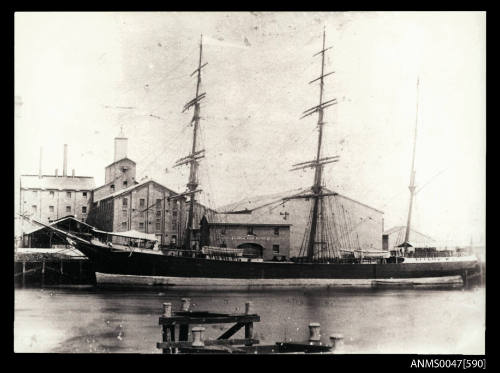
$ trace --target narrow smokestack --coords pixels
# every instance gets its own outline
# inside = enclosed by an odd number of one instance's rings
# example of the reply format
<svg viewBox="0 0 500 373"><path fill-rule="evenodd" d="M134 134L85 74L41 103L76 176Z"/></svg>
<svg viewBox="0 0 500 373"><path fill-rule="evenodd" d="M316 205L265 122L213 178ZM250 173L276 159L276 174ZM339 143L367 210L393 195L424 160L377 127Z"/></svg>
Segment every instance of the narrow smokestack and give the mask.
<svg viewBox="0 0 500 373"><path fill-rule="evenodd" d="M39 165L39 178L43 177L42 176L42 147L40 147Z"/></svg>
<svg viewBox="0 0 500 373"><path fill-rule="evenodd" d="M67 144L64 144L64 150L63 167L63 176L67 176Z"/></svg>
<svg viewBox="0 0 500 373"><path fill-rule="evenodd" d="M72 169L72 176L74 179L75 175L75 169Z"/></svg>
<svg viewBox="0 0 500 373"><path fill-rule="evenodd" d="M57 178L58 174L58 170L56 167L55 171L55 175Z"/></svg>

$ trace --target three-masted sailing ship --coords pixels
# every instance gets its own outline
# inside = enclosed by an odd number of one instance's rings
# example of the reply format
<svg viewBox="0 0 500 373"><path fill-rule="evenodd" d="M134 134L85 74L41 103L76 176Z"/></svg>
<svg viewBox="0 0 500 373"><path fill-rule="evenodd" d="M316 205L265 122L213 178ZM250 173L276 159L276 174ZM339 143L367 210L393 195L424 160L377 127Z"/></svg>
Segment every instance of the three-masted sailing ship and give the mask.
<svg viewBox="0 0 500 373"><path fill-rule="evenodd" d="M337 194L325 187L323 173L324 167L328 164L339 161L339 156L323 156L324 110L336 104L336 99L325 100L324 95L325 78L333 73L325 71L325 54L330 48L325 46L325 32L323 32L323 43L321 51L316 54L321 56L321 75L309 83L319 82L319 104L303 112L302 119L317 114L318 140L314 159L294 165L293 170L314 169L313 185L308 191L289 198L301 198L310 201L310 216L302 243L299 256L293 261L278 262L274 261L256 261L242 260L237 248L215 247L192 247L197 196L200 192L198 178L199 160L205 156L205 149L199 149L198 138L200 126L200 103L207 94L200 91L202 69L208 64L203 62L203 45L200 39L198 66L192 75L197 74L196 96L184 106L183 111L192 110L193 141L190 154L176 162L174 166L189 165L189 179L186 192L176 197L189 198L187 222L181 250L156 250L148 244L132 248L109 243L109 237L84 237L54 229L65 235L73 246L92 260L98 284L126 285L203 286L264 286L357 285L371 286L376 281L394 279L418 280L433 279L456 281L477 269L477 258L468 256L441 258L425 258L418 260L407 258L402 254L390 257L387 251L366 252L360 249L346 248L339 234L339 229L333 221L328 201ZM413 197L413 186L414 170L410 188ZM209 255L218 251L220 255ZM408 236L405 241L408 246Z"/></svg>

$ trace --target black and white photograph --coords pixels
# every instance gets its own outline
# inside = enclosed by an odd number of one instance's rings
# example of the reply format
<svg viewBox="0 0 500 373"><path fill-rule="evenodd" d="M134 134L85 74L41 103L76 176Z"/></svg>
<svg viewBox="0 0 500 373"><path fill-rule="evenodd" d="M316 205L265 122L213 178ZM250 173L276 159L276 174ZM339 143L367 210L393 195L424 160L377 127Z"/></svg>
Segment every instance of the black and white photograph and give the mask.
<svg viewBox="0 0 500 373"><path fill-rule="evenodd" d="M70 354L154 354L351 355L372 354L473 355L473 359L453 362L478 369L486 366L486 11L186 11L14 12L14 304L13 347L15 353Z"/></svg>

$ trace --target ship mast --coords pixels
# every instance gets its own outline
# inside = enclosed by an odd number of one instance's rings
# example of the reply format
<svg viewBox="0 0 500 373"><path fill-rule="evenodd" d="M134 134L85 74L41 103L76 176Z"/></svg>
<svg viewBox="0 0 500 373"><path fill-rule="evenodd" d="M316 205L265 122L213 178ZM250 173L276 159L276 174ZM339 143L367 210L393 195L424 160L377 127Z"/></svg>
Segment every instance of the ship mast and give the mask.
<svg viewBox="0 0 500 373"><path fill-rule="evenodd" d="M207 65L207 63L202 64L202 35L200 36L199 55L199 60L198 67L191 75L197 74L196 95L192 100L185 104L183 111L184 112L194 106L194 113L190 123L193 125L193 136L191 152L188 156L182 158L176 161L173 167L189 164L190 166L189 180L187 184L188 191L176 197L179 198L187 195L190 197L189 202L188 216L183 245L185 249L189 249L191 246L191 242L194 216L195 194L202 191L198 189L198 172L199 159L204 158L204 149L200 150L197 150L197 140L200 117L200 101L205 97L206 93L200 93L201 77L201 69Z"/></svg>
<svg viewBox="0 0 500 373"><path fill-rule="evenodd" d="M415 173L416 175L415 166L416 143L417 137L418 111L418 102L419 82L419 78L417 78L416 99L416 114L414 134L414 138L412 160L411 169L409 191L410 189L410 198L408 214L405 235L404 243L404 247L405 253L409 245L410 247L409 240L411 225L411 220L412 208L416 186L415 185Z"/></svg>
<svg viewBox="0 0 500 373"><path fill-rule="evenodd" d="M329 75L333 74L334 72L325 73L325 52L333 47L325 48L325 43L326 37L324 28L323 33L323 39L322 50L313 56L321 55L321 76L308 83L319 81L320 85L319 100L319 104L303 112L301 119L318 112L318 118L317 122L318 130L318 139L316 151L316 156L314 160L293 165L293 170L298 170L306 168L315 168L313 184L311 188L312 193L308 194L295 196L289 198L312 198L313 202L312 206L310 226L307 242L307 260L312 261L314 257L316 245L325 243L321 241L317 243L316 239L318 230L318 225L319 209L323 215L322 200L325 196L335 195L337 193L323 193L322 178L323 168L325 164L338 161L339 156L327 157L322 157L323 127L325 123L323 119L324 113L324 109L337 103L335 99L324 101L324 78ZM320 232L323 232L324 227L320 226ZM323 218L320 223L323 224Z"/></svg>

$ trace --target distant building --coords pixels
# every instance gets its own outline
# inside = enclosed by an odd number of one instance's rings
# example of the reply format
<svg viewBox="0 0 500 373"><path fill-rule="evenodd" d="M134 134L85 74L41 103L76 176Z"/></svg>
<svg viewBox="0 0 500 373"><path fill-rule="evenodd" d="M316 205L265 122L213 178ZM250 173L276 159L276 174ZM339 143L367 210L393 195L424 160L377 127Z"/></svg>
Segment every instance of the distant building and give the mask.
<svg viewBox="0 0 500 373"><path fill-rule="evenodd" d="M112 232L122 232L132 230L156 235L159 244L164 245L174 244L176 246L182 244L182 238L185 227L184 198L171 199L179 194L154 180L148 179L140 182L136 182L136 163L127 157L127 138L122 135L114 139L114 162L105 167L105 184L93 190L91 207L87 221L90 225L102 230Z"/></svg>
<svg viewBox="0 0 500 373"><path fill-rule="evenodd" d="M391 250L399 245L403 244L404 242L406 230L406 226L397 226L387 230L383 234L383 240L385 249ZM413 247L425 248L426 247L436 247L437 243L434 239L413 229L410 229L409 242Z"/></svg>
<svg viewBox="0 0 500 373"><path fill-rule="evenodd" d="M309 219L311 204L311 200L302 198L283 200L294 195L303 194L304 190L296 190L287 192L250 198L219 208L218 212L226 212L250 214L252 221L264 224L278 220L285 224L290 224L290 257L299 256L300 249ZM325 197L326 203L331 206L332 218L344 223L343 234L348 235L363 249L370 250L382 250L383 212L367 205L342 195L338 195Z"/></svg>
<svg viewBox="0 0 500 373"><path fill-rule="evenodd" d="M67 145L64 145L64 162L62 175L58 175L57 168L54 175L41 175L41 164L38 175L21 175L20 180L20 214L29 216L43 223L52 222L65 216L72 215L77 219L81 221L85 221L89 213L92 189L95 187L94 178L86 176L76 176L74 169L71 176L67 175Z"/></svg>
<svg viewBox="0 0 500 373"><path fill-rule="evenodd" d="M213 246L235 248L244 248L243 255L249 257L263 258L265 260L271 260L274 258L290 258L290 224L285 222L281 217L274 216L265 221L261 221L258 216L250 213L244 213L242 214L206 214L201 221L200 230L200 246Z"/></svg>
<svg viewBox="0 0 500 373"><path fill-rule="evenodd" d="M172 243L178 243L182 232L181 222L184 202L180 200L168 199L178 194L153 180L146 180L141 182L107 195L101 196L95 194L87 221L90 225L102 230L112 232L120 232L134 230L141 232L155 234L160 244L165 245Z"/></svg>

